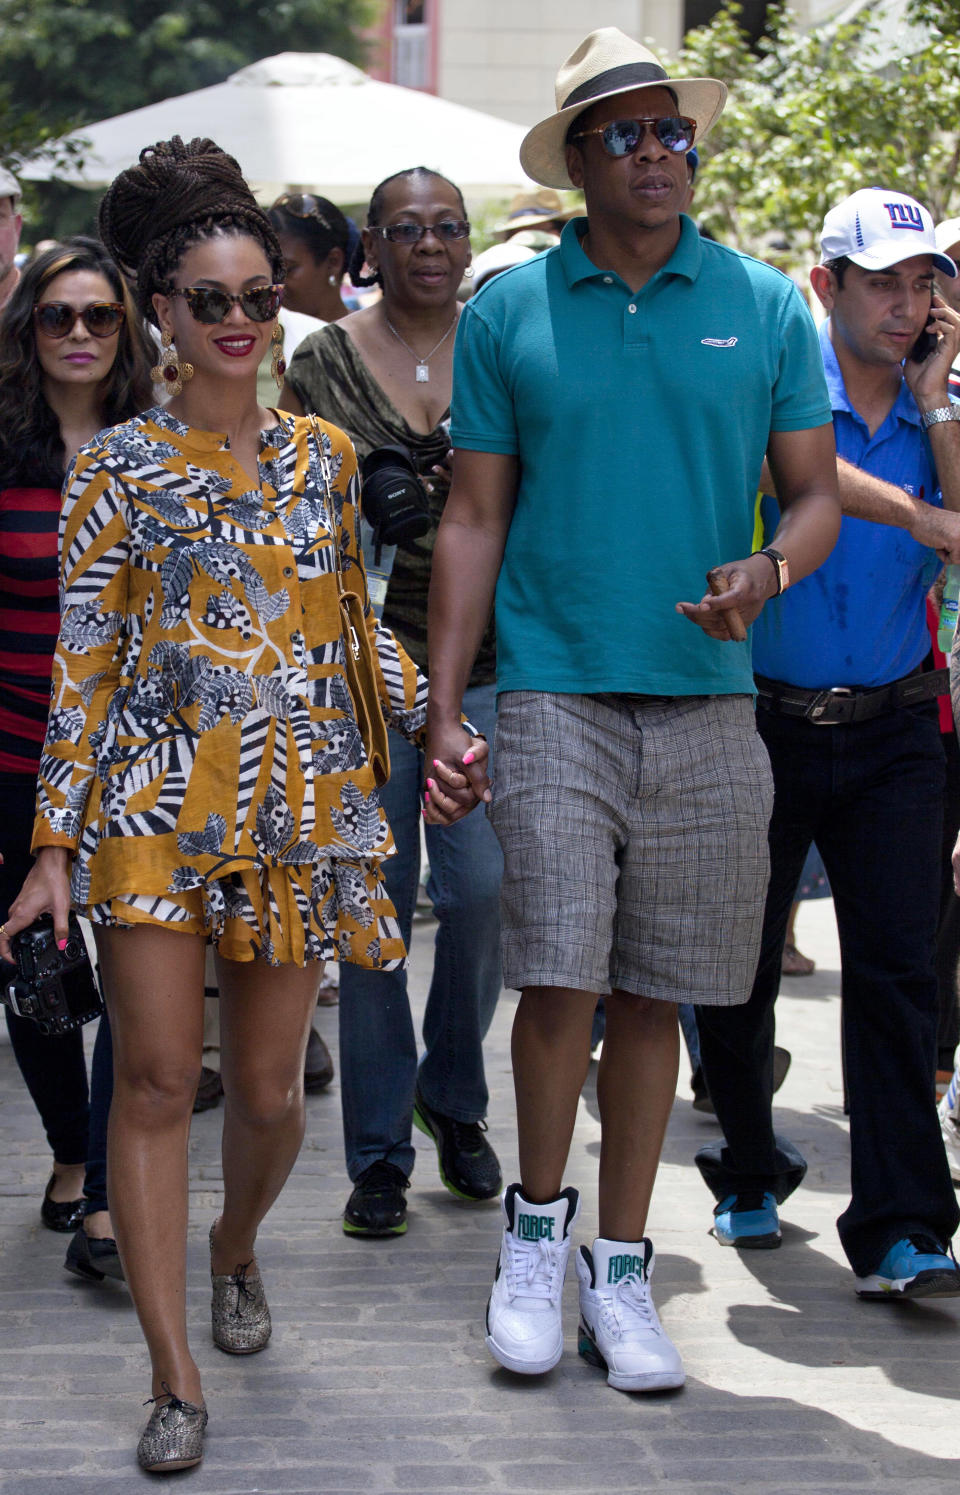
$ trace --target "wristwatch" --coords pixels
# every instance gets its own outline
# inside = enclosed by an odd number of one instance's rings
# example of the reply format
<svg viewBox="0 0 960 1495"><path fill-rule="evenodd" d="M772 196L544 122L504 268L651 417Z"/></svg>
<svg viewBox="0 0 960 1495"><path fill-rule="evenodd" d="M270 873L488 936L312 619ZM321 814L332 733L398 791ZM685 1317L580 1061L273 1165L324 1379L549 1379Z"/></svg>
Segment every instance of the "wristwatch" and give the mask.
<svg viewBox="0 0 960 1495"><path fill-rule="evenodd" d="M777 591L776 595L780 595L787 587L790 581L788 563L783 554L775 548L767 546L761 549L753 554L762 554L770 560L774 567L777 579Z"/></svg>
<svg viewBox="0 0 960 1495"><path fill-rule="evenodd" d="M952 421L960 421L960 404L950 404L945 406L935 408L921 413L921 417L923 428L927 429L935 424Z"/></svg>

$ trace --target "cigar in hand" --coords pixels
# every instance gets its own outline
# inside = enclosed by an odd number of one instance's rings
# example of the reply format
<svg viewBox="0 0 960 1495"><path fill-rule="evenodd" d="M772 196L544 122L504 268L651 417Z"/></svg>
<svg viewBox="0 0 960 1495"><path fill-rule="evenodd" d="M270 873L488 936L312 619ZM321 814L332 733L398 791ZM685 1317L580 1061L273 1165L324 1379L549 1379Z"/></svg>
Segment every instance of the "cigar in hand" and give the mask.
<svg viewBox="0 0 960 1495"><path fill-rule="evenodd" d="M736 608L723 611L723 618L727 626L733 641L742 642L747 639L747 630L740 613ZM719 567L715 567L706 573L706 579L711 595L720 596L728 591L730 585L726 576Z"/></svg>

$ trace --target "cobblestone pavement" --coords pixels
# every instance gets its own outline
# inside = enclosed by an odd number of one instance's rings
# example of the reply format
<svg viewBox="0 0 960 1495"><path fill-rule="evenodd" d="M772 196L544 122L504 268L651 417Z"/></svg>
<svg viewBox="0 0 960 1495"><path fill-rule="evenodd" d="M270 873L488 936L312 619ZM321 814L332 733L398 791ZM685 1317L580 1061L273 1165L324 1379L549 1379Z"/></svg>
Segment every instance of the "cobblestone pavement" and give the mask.
<svg viewBox="0 0 960 1495"><path fill-rule="evenodd" d="M260 1256L276 1328L268 1350L248 1360L225 1357L209 1341L206 1235L218 1203L220 1112L195 1117L192 1138L188 1309L211 1417L204 1466L174 1480L192 1491L252 1495L449 1495L455 1491L668 1491L672 1495L941 1495L960 1474L960 1299L933 1306L858 1303L832 1224L845 1203L847 1144L838 1056L838 961L830 902L803 905L797 938L819 964L813 977L784 981L777 1038L794 1052L794 1064L779 1097L778 1126L795 1139L811 1162L806 1185L785 1207L783 1249L744 1255L718 1247L709 1235L710 1199L690 1161L695 1148L716 1131L691 1109L683 1070L649 1227L658 1251L655 1291L665 1324L683 1354L689 1379L683 1392L634 1397L615 1392L576 1355L575 1279L571 1268L565 1295L567 1346L561 1365L546 1378L523 1380L495 1367L483 1345L481 1322L501 1228L496 1207L458 1204L443 1190L424 1137L411 1192L409 1233L384 1243L345 1238L339 1218L348 1190L342 1164L337 1085L308 1101L307 1140L291 1181L260 1234ZM150 1385L146 1358L126 1291L120 1284L89 1285L63 1273L65 1240L39 1226L38 1204L48 1171L48 1154L6 1042L0 1048L0 1314L0 1491L13 1495L124 1495L151 1482L134 1467L133 1451ZM505 993L488 1044L490 1131L508 1180L517 1173L508 1038L515 997ZM599 1127L593 1078L586 1085L567 1177L583 1191L582 1239L595 1232ZM413 984L422 1002L430 955L430 925L422 925L415 938ZM321 1009L318 1023L334 1048L337 1010Z"/></svg>

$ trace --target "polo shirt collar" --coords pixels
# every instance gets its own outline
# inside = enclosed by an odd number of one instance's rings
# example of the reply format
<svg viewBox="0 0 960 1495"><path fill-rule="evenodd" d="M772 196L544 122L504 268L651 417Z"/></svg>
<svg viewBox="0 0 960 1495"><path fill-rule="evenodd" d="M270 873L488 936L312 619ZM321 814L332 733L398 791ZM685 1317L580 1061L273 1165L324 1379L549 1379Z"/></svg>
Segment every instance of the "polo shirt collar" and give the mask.
<svg viewBox="0 0 960 1495"><path fill-rule="evenodd" d="M826 379L832 410L846 412L858 419L863 420L848 399L843 377L829 331L830 322L828 317L820 326L819 335ZM920 411L905 379L901 379L901 386L896 399L886 419L892 416L921 428Z"/></svg>
<svg viewBox="0 0 960 1495"><path fill-rule="evenodd" d="M582 249L581 240L587 229L588 221L587 217L577 217L568 221L562 232L559 249L563 269L570 288L584 280L602 277L611 273L597 267ZM682 213L680 219L680 237L670 258L657 274L674 274L682 276L692 282L698 278L702 260L702 242L694 221Z"/></svg>

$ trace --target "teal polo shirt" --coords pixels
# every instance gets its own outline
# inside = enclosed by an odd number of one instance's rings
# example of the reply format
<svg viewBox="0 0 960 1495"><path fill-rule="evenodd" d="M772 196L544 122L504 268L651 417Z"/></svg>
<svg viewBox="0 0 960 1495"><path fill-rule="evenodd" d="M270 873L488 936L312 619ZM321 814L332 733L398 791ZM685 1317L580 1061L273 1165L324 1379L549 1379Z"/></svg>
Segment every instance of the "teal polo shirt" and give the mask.
<svg viewBox="0 0 960 1495"><path fill-rule="evenodd" d="M700 600L710 567L751 553L757 488L769 433L829 425L831 412L815 329L803 297L781 272L699 236L693 221L682 216L680 239L668 263L636 294L615 274L597 269L580 247L586 219L568 222L559 246L496 277L464 306L457 334L452 409L453 447L519 457L519 489L497 586L498 692L523 689L568 693L631 692L674 696L753 692L749 644L718 643L673 610L677 600Z"/></svg>

